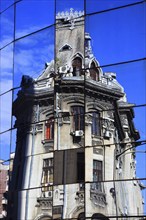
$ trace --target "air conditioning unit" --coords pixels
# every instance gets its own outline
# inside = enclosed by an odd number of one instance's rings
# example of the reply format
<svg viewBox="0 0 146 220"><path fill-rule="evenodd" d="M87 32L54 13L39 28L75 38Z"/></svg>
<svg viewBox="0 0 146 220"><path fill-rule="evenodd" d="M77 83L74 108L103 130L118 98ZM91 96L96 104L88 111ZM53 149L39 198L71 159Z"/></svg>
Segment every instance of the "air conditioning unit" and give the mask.
<svg viewBox="0 0 146 220"><path fill-rule="evenodd" d="M68 73L69 69L70 69L69 66L66 65L66 66L59 67L59 73Z"/></svg>
<svg viewBox="0 0 146 220"><path fill-rule="evenodd" d="M83 130L76 130L75 132L75 136L83 136L84 133Z"/></svg>
<svg viewBox="0 0 146 220"><path fill-rule="evenodd" d="M110 131L106 130L104 134L105 139L106 138L110 138L111 136L111 135Z"/></svg>

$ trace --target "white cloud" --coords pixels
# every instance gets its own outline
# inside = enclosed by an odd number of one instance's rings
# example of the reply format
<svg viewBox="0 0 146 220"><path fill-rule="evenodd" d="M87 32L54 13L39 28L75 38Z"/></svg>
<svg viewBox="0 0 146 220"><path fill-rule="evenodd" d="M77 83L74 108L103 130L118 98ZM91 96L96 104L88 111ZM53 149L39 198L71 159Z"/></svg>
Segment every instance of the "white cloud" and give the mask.
<svg viewBox="0 0 146 220"><path fill-rule="evenodd" d="M8 15L8 17L4 17L4 16L5 15L1 16L1 36L0 41L1 47L2 47L9 43L13 40L14 32L14 27L13 18L14 16L12 15Z"/></svg>
<svg viewBox="0 0 146 220"><path fill-rule="evenodd" d="M5 48L1 51L1 72L2 76L6 74L3 73L7 70L8 72L8 70L11 71L12 74L13 62L13 46L11 46L13 45L9 46Z"/></svg>
<svg viewBox="0 0 146 220"><path fill-rule="evenodd" d="M54 57L54 45L53 33L48 30L41 32L19 40L15 42L14 71L15 80L18 86L20 85L21 78L23 74L37 77L37 76L41 74L45 65L45 62L50 62ZM11 89L13 84L12 80L13 70L13 44L12 44L1 50L1 78L0 82L1 86L1 93L2 93ZM12 93L10 92L0 97L0 102L1 106L0 113L1 128L1 132L11 128L11 120L12 98ZM1 151L3 150L2 155L1 153L2 158L7 158L8 151L10 144L10 132L6 132L5 134L0 135L0 141ZM12 40L11 32L12 24L10 21L5 19L3 21L3 25L10 25L5 31L6 34L3 34L2 41L0 42L4 45ZM17 30L17 37L27 34L29 32L33 32L41 27L32 27L26 30ZM15 143L12 144L15 146ZM6 151L3 147L5 147Z"/></svg>
<svg viewBox="0 0 146 220"><path fill-rule="evenodd" d="M0 97L1 99L0 98L1 106L0 104L1 108L0 114L1 118L0 116L1 126L1 131L6 131L4 130L10 129L11 125L11 115L12 99L12 92L8 92L7 94L3 95ZM12 85L11 86L12 81L10 80L4 80L1 82L1 86L6 88L5 89L5 90L9 90L9 89Z"/></svg>

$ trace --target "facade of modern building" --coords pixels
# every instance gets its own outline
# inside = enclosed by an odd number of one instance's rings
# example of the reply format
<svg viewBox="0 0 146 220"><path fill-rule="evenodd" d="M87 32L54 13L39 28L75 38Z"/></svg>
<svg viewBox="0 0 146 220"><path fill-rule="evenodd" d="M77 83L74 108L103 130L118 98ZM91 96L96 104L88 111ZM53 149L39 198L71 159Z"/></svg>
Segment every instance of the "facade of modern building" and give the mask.
<svg viewBox="0 0 146 220"><path fill-rule="evenodd" d="M27 76L23 76L21 84L21 88L16 99L13 104L13 114L16 118L15 126L17 129L17 140L13 171L9 189L8 219L32 219L36 220L57 219L111 219L117 216L121 219L127 216L136 216L143 212L142 198L139 183L136 179L135 149L135 141L139 139L139 132L135 129L133 121L134 116L133 107L134 105L127 102L126 95L123 88L116 79L116 74L111 72L103 72L99 64L92 51L90 33L85 33L84 26L84 17L82 12L71 12L66 13L57 13L56 34L55 59L46 64L46 68L42 74L35 80Z"/></svg>

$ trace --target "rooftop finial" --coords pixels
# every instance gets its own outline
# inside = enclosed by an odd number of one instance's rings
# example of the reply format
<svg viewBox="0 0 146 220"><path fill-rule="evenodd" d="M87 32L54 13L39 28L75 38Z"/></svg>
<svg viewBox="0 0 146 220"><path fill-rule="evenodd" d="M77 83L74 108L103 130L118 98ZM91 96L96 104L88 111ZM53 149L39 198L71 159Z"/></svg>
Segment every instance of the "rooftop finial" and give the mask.
<svg viewBox="0 0 146 220"><path fill-rule="evenodd" d="M66 11L58 12L56 16L56 19L61 19L70 20L71 19L80 17L84 15L84 11L74 11L74 9L72 8L70 8L70 11Z"/></svg>

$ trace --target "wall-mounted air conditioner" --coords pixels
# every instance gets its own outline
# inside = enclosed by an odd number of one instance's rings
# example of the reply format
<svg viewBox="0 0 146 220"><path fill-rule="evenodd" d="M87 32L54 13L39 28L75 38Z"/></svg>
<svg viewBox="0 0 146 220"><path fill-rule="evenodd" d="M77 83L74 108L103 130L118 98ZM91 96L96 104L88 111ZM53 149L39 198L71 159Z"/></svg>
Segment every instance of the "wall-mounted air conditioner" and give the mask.
<svg viewBox="0 0 146 220"><path fill-rule="evenodd" d="M68 73L69 69L70 69L69 66L66 65L66 66L59 67L59 73Z"/></svg>
<svg viewBox="0 0 146 220"><path fill-rule="evenodd" d="M76 130L75 132L75 136L83 136L84 133L83 130Z"/></svg>
<svg viewBox="0 0 146 220"><path fill-rule="evenodd" d="M104 134L105 139L106 138L110 138L112 136L110 131L106 130Z"/></svg>

